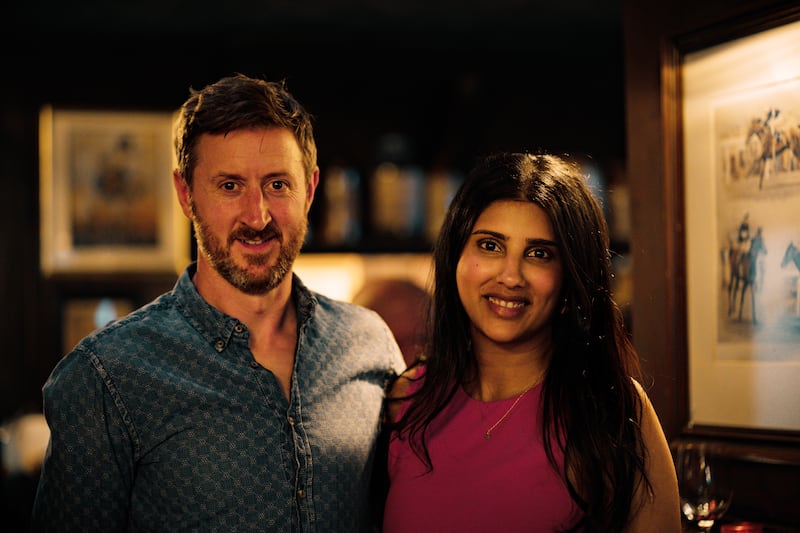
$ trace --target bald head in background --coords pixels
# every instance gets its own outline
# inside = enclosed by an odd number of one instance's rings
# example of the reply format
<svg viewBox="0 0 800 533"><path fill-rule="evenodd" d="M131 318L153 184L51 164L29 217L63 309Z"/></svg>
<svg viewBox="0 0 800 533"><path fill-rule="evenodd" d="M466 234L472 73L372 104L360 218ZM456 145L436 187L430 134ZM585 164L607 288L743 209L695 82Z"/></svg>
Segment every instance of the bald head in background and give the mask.
<svg viewBox="0 0 800 533"><path fill-rule="evenodd" d="M377 312L387 324L393 333L407 364L410 365L418 359L424 345L425 323L430 297L426 291L409 280L392 278L367 281L353 299L353 303L369 308Z"/></svg>

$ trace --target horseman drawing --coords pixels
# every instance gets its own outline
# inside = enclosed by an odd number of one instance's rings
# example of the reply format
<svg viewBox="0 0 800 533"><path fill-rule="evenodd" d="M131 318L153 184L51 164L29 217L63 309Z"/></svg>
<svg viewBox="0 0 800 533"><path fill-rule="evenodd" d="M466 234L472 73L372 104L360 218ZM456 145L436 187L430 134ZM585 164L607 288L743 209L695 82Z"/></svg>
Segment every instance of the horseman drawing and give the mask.
<svg viewBox="0 0 800 533"><path fill-rule="evenodd" d="M751 121L744 144L756 145L754 160L747 174L758 176L759 180L759 189L763 188L764 178L768 170L768 163L774 169L779 156L788 149L795 159L800 160L800 124L795 124L783 129L776 128L771 122L779 116L780 110L772 107L767 114L765 119L755 118Z"/></svg>
<svg viewBox="0 0 800 533"><path fill-rule="evenodd" d="M800 250L795 246L793 242L790 242L781 261L781 268L788 267L789 263L793 263L795 268L796 268L800 274ZM795 300L794 305L794 311L795 315L800 316L800 276L794 280L795 285L794 296Z"/></svg>
<svg viewBox="0 0 800 533"><path fill-rule="evenodd" d="M756 324L756 293L758 289L758 260L760 255L767 253L761 234L761 228L759 228L755 236L743 246L730 252L730 283L728 289L728 317L735 317L741 321L743 317L743 310L745 302L745 296L749 291L750 299L751 319L752 323Z"/></svg>

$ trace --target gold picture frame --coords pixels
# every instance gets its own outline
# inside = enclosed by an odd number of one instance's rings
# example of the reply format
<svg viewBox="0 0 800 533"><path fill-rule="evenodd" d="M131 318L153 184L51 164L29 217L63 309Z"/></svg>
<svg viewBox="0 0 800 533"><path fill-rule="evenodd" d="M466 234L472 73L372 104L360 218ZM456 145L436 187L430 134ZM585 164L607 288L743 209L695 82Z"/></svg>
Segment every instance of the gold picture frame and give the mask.
<svg viewBox="0 0 800 533"><path fill-rule="evenodd" d="M45 276L62 273L110 273L179 272L188 264L190 252L189 224L181 211L173 190L171 177L174 164L172 145L173 112L155 112L60 109L45 105L40 112L40 231L41 270Z"/></svg>

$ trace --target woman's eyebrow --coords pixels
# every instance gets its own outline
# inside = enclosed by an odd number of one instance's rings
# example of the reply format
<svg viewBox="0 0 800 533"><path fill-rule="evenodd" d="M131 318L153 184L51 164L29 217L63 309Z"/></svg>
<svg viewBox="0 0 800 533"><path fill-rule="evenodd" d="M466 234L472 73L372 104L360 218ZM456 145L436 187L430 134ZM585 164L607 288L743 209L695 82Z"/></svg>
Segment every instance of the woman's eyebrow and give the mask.
<svg viewBox="0 0 800 533"><path fill-rule="evenodd" d="M534 239L527 239L526 242L530 245L537 245L554 246L558 246L558 242L548 239L536 238Z"/></svg>
<svg viewBox="0 0 800 533"><path fill-rule="evenodd" d="M487 235L492 236L499 239L504 240L507 238L505 234L489 230L477 229L472 232L472 235L484 234Z"/></svg>
<svg viewBox="0 0 800 533"><path fill-rule="evenodd" d="M558 243L550 239L540 238L528 238L525 243L529 246L549 246L558 247ZM502 233L494 231L482 229L477 229L472 232L472 235L486 235L491 236L499 240L507 240L508 236Z"/></svg>

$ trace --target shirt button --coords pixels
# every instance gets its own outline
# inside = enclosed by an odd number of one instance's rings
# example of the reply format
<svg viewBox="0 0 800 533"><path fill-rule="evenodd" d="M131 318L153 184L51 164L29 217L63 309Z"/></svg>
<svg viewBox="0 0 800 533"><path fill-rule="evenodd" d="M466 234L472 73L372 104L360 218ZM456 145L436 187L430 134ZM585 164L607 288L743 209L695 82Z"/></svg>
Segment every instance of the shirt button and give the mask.
<svg viewBox="0 0 800 533"><path fill-rule="evenodd" d="M224 349L225 345L225 343L222 339L218 339L215 344L215 347L218 352L220 352Z"/></svg>
<svg viewBox="0 0 800 533"><path fill-rule="evenodd" d="M297 491L297 495L298 499L304 499L305 497L305 491L302 489L298 489Z"/></svg>
<svg viewBox="0 0 800 533"><path fill-rule="evenodd" d="M288 416L288 421L290 425L290 426L294 426L295 422L294 418L290 416L289 418Z"/></svg>
<svg viewBox="0 0 800 533"><path fill-rule="evenodd" d="M244 329L244 327L240 324L236 324L234 327L234 331L237 333L242 333Z"/></svg>
<svg viewBox="0 0 800 533"><path fill-rule="evenodd" d="M255 369L259 367L260 366L258 362L256 361L251 361L250 364L251 368Z"/></svg>

